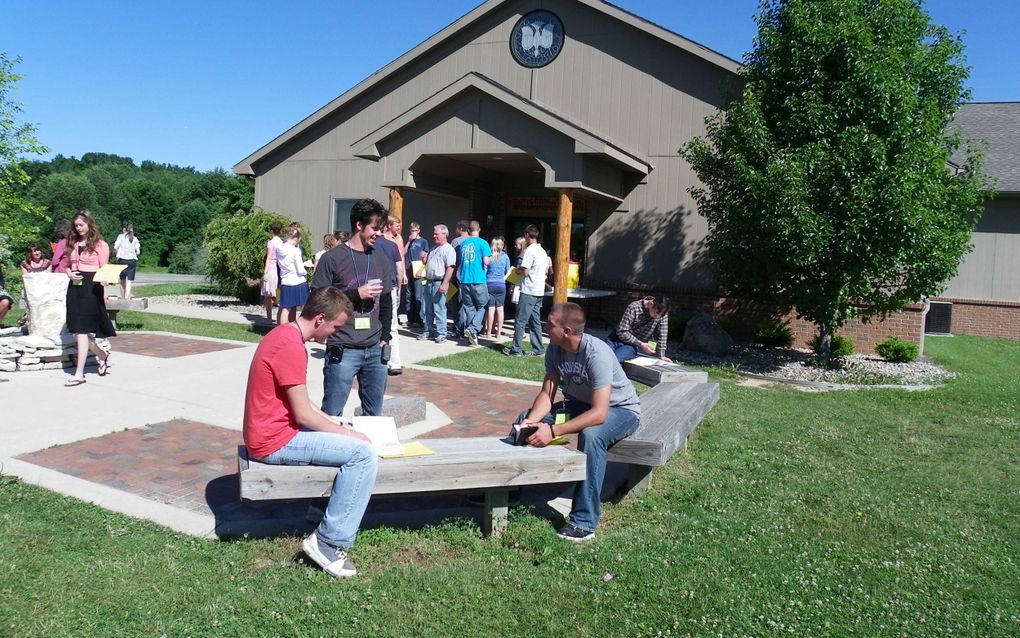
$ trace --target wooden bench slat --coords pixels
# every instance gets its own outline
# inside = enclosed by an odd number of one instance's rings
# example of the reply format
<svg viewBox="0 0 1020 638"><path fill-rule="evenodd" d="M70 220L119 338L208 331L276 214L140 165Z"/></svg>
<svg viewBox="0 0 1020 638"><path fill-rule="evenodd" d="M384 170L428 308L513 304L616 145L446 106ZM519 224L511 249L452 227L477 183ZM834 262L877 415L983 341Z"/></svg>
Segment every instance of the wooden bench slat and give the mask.
<svg viewBox="0 0 1020 638"><path fill-rule="evenodd" d="M424 444L435 451L435 455L397 459L380 459L373 495L461 491L476 491L536 484L584 480L586 456L575 450L561 446L542 448L516 447L493 438L462 438L458 439L429 439ZM241 497L247 500L305 498L329 495L336 472L336 468L317 466L286 466L270 465L248 460L244 446L239 446L239 462Z"/></svg>
<svg viewBox="0 0 1020 638"><path fill-rule="evenodd" d="M683 445L696 427L719 399L719 384L693 383L663 383L645 393L641 398L642 410L641 420L638 430L629 437L615 444L608 452L608 461L639 465L658 466L665 465L674 452Z"/></svg>
<svg viewBox="0 0 1020 638"><path fill-rule="evenodd" d="M662 383L670 382L679 383L686 382L705 383L709 380L706 372L688 368L675 363L665 363L649 366L643 366L626 360L622 365L624 372L629 379L654 387Z"/></svg>

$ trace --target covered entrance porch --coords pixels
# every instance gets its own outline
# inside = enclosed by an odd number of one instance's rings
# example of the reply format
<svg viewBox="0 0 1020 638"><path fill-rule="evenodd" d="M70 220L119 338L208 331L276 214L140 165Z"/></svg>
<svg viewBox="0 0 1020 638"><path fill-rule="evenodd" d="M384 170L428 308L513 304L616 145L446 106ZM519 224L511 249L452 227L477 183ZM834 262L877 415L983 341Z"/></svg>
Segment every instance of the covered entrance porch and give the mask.
<svg viewBox="0 0 1020 638"><path fill-rule="evenodd" d="M618 147L603 138L476 73L469 73L354 144L356 156L379 162L380 185L389 189L391 213L407 221L419 221L426 237L431 226L442 222L451 228L460 219L479 220L486 240L501 234L506 238L511 258L515 257L513 241L529 223L540 227L540 243L553 254L555 302L566 301L568 265L572 257L579 265L582 275L588 258L588 238L599 222L615 211L626 210L626 197L653 168L646 160Z"/></svg>

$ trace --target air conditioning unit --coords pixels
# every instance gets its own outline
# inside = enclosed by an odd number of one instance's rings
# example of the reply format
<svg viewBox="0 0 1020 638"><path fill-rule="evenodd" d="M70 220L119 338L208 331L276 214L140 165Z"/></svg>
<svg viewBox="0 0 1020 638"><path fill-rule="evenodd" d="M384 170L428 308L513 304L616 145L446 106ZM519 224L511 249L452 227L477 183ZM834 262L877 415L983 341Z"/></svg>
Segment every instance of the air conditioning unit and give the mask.
<svg viewBox="0 0 1020 638"><path fill-rule="evenodd" d="M925 334L946 335L951 334L952 322L952 315L953 303L949 302L930 302L930 306L925 321Z"/></svg>

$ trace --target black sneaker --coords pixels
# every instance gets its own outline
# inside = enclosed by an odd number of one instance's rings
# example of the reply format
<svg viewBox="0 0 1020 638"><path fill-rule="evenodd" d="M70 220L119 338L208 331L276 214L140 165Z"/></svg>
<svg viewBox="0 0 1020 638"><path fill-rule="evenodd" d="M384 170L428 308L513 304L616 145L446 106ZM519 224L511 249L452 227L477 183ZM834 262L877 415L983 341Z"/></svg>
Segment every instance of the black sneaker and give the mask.
<svg viewBox="0 0 1020 638"><path fill-rule="evenodd" d="M314 531L310 536L305 539L302 544L303 549L307 556L327 573L337 578L342 579L353 577L357 574L356 568L348 559L346 549L333 546L320 539Z"/></svg>
<svg viewBox="0 0 1020 638"><path fill-rule="evenodd" d="M507 356L516 357L521 357L525 356L523 352L515 351L508 347L504 347L502 350L502 353Z"/></svg>
<svg viewBox="0 0 1020 638"><path fill-rule="evenodd" d="M587 531L579 528L570 523L567 523L557 531L557 535L561 538L572 542L579 543L585 542L593 539L595 535L595 531Z"/></svg>

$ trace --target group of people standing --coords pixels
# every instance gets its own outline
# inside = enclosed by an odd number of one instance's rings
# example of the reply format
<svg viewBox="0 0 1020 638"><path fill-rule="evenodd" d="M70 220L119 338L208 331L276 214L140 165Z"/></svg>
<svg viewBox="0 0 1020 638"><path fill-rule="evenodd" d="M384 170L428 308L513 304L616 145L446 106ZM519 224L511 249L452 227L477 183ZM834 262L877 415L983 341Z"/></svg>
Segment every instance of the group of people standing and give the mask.
<svg viewBox="0 0 1020 638"><path fill-rule="evenodd" d="M108 374L111 351L105 339L117 335L106 309L104 285L95 279L97 272L110 261L110 247L101 235L95 219L89 210L81 209L69 220L58 220L54 229L57 241L53 246L53 258L47 258L38 242L26 246L26 255L20 266L23 278L37 273L52 272L67 275L68 283L65 304L67 330L74 336L77 352L74 373L65 382L66 387L75 387L85 383L84 371L88 353L94 353L97 359L99 376ZM120 291L123 298L131 299L131 283L135 277L135 268L142 249L131 224L125 224L114 245L118 262L126 266L120 274ZM4 318L13 304L13 299L6 289L2 269L0 269L0 321ZM23 285L20 306L29 311L28 297ZM21 326L28 323L28 313L19 319ZM101 347L97 339L103 340Z"/></svg>
<svg viewBox="0 0 1020 638"><path fill-rule="evenodd" d="M526 228L524 237L517 240L518 258L516 266L512 266L503 237L498 236L487 242L481 238L479 221L462 221L457 224L458 236L451 241L447 225L439 224L433 228L433 248L415 235L417 257L424 266L412 275L417 281L411 287L420 298L422 329L418 340L434 339L438 344L447 341L447 305L454 297L449 294L450 286L456 286L457 311L453 321L454 337L464 337L471 346L477 346L479 337L498 338L502 330L508 289L506 280L511 268L517 268L522 277L517 304L518 319L515 325L514 348L506 349L522 356L521 345L525 323L532 332L532 344L539 343L535 355L542 355L540 321L539 317L549 263L548 256L538 243L539 228L531 224ZM414 306L412 301L409 318L414 317Z"/></svg>

